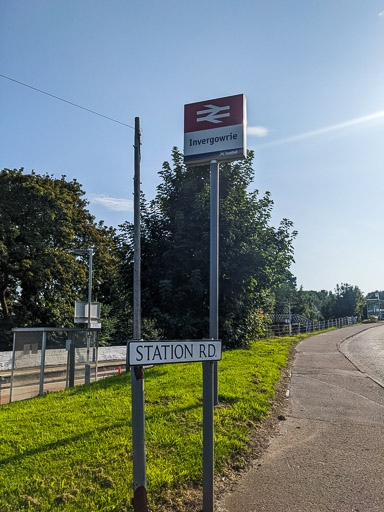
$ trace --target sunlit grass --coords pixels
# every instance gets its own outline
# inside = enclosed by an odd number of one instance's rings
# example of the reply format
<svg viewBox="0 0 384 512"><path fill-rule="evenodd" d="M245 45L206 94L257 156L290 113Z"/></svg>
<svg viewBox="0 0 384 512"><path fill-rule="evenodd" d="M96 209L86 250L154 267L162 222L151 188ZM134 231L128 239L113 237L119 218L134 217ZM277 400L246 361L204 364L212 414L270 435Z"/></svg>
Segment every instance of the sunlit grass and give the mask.
<svg viewBox="0 0 384 512"><path fill-rule="evenodd" d="M0 408L0 511L56 510L75 511L115 511L132 510L131 413L130 378L127 373L90 385L80 386L74 389L47 395L41 398L5 405ZM202 374L201 363L155 367L145 372L146 430L148 487L152 510L167 490L200 485L202 477ZM217 474L223 470L227 461L245 450L254 424L267 414L282 367L286 362L295 337L255 342L250 350L237 350L225 352L219 366L219 405L215 410L215 464Z"/></svg>

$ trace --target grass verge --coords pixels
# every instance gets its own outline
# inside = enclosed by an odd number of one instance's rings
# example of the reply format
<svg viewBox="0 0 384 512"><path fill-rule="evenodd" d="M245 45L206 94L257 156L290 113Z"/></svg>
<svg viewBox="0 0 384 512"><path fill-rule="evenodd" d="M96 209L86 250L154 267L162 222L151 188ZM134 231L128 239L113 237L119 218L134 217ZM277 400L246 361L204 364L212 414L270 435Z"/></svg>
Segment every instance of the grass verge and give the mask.
<svg viewBox="0 0 384 512"><path fill-rule="evenodd" d="M44 511L132 511L131 414L130 379L127 373L92 384L48 395L36 399L4 405L0 410L0 510L6 512L39 510ZM202 373L200 363L155 367L145 372L146 426L148 493L152 511L169 510L178 505L164 502L174 493L180 496L184 490L202 485ZM215 410L215 474L222 474L229 462L245 453L255 424L268 414L281 368L285 365L293 344L309 335L254 342L251 349L225 352L219 366L219 405Z"/></svg>

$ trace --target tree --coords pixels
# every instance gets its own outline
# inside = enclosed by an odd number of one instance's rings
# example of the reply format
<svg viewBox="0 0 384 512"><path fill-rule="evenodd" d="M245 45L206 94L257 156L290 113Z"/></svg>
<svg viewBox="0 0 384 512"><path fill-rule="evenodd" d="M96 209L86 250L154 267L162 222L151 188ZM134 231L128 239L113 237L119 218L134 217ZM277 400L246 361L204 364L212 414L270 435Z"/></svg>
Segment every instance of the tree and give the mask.
<svg viewBox="0 0 384 512"><path fill-rule="evenodd" d="M86 261L78 261L71 251L75 249L93 247L95 251L94 266L94 294L102 302L109 301L117 274L117 255L114 248L114 230L106 227L102 223L96 224L93 217L86 208L88 202L83 198L85 194L77 180L67 181L65 176L58 180L49 175L40 175L35 173L25 174L23 169L17 170L3 169L0 174L0 323L3 331L12 327L37 326L41 325L66 327L73 325L73 306L75 299L87 297L88 269Z"/></svg>
<svg viewBox="0 0 384 512"><path fill-rule="evenodd" d="M293 313L298 301L296 285L296 277L293 276L293 274L289 273L284 281L272 290L273 294L273 311L276 313L288 313L289 307L290 306Z"/></svg>
<svg viewBox="0 0 384 512"><path fill-rule="evenodd" d="M295 307L294 312L298 313L311 320L318 320L320 316L320 312L321 306L320 300L318 292L312 290L306 291L301 286L297 293L297 303Z"/></svg>
<svg viewBox="0 0 384 512"><path fill-rule="evenodd" d="M358 320L362 320L364 305L365 307L365 298L358 286L354 286L343 282L341 285L337 285L335 291L335 297L332 309L333 318L339 318L347 316L357 316Z"/></svg>
<svg viewBox="0 0 384 512"><path fill-rule="evenodd" d="M160 173L162 180L154 200L149 202L142 198L142 290L143 318L154 319L163 336L170 338L198 338L207 337L209 313L209 166L186 167L178 150L174 148L172 153L173 165L165 162ZM295 236L290 221L284 218L277 229L269 225L273 203L269 193L260 198L258 191L249 192L248 188L254 177L252 166L253 153L249 152L247 160L241 162L220 164L220 315L219 323L220 335L228 346L245 345L261 325L260 309L271 302L270 289L284 280L293 259L292 241ZM119 243L122 253L128 255L124 274L126 290L132 286L133 232L132 225L126 222L121 228Z"/></svg>

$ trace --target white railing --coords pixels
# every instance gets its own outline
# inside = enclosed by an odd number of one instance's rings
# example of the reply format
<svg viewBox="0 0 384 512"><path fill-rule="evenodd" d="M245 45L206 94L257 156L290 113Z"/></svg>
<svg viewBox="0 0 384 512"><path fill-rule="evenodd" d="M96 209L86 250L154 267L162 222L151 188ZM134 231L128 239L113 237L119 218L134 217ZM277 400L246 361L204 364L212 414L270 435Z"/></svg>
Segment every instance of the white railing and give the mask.
<svg viewBox="0 0 384 512"><path fill-rule="evenodd" d="M278 337L283 336L291 336L325 330L331 328L340 328L353 325L357 323L357 317L345 317L341 318L324 320L308 320L304 322L295 323L295 322L290 323L289 320L284 323L276 324L271 324L268 328L269 331L268 336L274 336Z"/></svg>

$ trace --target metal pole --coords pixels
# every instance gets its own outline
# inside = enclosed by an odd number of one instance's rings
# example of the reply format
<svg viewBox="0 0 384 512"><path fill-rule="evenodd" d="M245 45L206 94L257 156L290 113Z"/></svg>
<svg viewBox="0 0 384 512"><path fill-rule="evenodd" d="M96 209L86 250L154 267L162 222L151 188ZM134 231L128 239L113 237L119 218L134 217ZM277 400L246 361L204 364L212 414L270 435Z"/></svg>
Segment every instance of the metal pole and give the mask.
<svg viewBox="0 0 384 512"><path fill-rule="evenodd" d="M14 380L14 375L15 361L16 341L16 332L14 332L13 335L13 345L12 362L11 377L10 392L9 401L11 404L12 400L12 396Z"/></svg>
<svg viewBox="0 0 384 512"><path fill-rule="evenodd" d="M144 371L142 366L131 367L132 418L132 440L133 462L133 481L134 491L133 506L135 512L148 512L147 493L146 462L145 429L144 384ZM140 231L140 141L141 134L140 129L140 120L136 116L135 121L134 152L134 163L135 167L134 174L134 275L133 298L133 336L134 340L141 340L141 254Z"/></svg>
<svg viewBox="0 0 384 512"><path fill-rule="evenodd" d="M209 362L204 362L203 365L203 512L213 512L214 508L214 407L218 400L217 393L217 363ZM218 339L218 267L219 245L219 163L214 159L210 164L210 313L209 337L212 339Z"/></svg>
<svg viewBox="0 0 384 512"><path fill-rule="evenodd" d="M93 250L89 248L89 275L88 296L88 329L90 329L91 325L91 305L92 285L92 278Z"/></svg>
<svg viewBox="0 0 384 512"><path fill-rule="evenodd" d="M213 391L214 371L214 364L211 362L203 362L203 512L214 512L214 424L214 395Z"/></svg>
<svg viewBox="0 0 384 512"><path fill-rule="evenodd" d="M292 330L291 313L291 307L290 302L288 302L289 314L289 336L292 336Z"/></svg>
<svg viewBox="0 0 384 512"><path fill-rule="evenodd" d="M92 265L93 261L92 258L93 254L93 250L88 248L89 258L89 272L88 295L88 317L87 324L88 328L87 335L87 350L85 370L85 382L86 384L90 383L90 337L91 317L91 307L92 285Z"/></svg>
<svg viewBox="0 0 384 512"><path fill-rule="evenodd" d="M69 352L69 370L68 387L70 388L74 387L75 383L75 373L76 359L75 355L76 355L75 351L76 347L75 346L75 336L71 336L71 340Z"/></svg>
<svg viewBox="0 0 384 512"><path fill-rule="evenodd" d="M46 331L42 331L42 343L41 356L40 377L39 393L40 397L43 394L44 390L44 379L45 361L46 343L46 339L47 335Z"/></svg>
<svg viewBox="0 0 384 512"><path fill-rule="evenodd" d="M209 338L217 340L219 337L218 327L219 315L219 289L218 285L219 249L219 164L216 160L212 160L210 164L210 327ZM214 361L214 404L218 405L218 363Z"/></svg>

